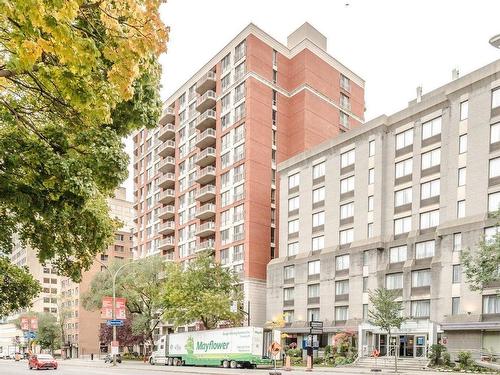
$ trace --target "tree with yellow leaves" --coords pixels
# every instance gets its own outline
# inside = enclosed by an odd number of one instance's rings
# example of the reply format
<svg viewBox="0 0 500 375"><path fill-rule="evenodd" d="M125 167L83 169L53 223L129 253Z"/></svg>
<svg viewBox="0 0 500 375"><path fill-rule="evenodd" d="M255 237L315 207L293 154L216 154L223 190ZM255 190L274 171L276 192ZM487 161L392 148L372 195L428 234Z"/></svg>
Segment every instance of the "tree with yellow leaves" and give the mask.
<svg viewBox="0 0 500 375"><path fill-rule="evenodd" d="M161 113L159 94L160 68L157 61L160 54L165 51L169 31L159 18L160 0L0 0L0 252L9 253L15 233L24 244L36 249L40 262L50 261L62 273L79 281L82 270L89 267L97 253L103 252L111 241L117 224L109 215L106 200L127 176L128 159L122 140L137 128L155 126Z"/></svg>

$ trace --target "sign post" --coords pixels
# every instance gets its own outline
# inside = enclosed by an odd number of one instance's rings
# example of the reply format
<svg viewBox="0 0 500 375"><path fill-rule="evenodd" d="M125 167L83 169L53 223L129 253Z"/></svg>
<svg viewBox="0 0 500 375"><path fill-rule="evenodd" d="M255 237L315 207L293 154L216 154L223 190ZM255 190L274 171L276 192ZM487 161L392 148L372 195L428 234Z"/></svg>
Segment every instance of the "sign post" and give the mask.
<svg viewBox="0 0 500 375"><path fill-rule="evenodd" d="M309 330L309 334L307 342L308 346L307 347L307 366L306 371L312 371L313 367L313 350L315 342L314 341L314 336L317 335L321 335L323 332L323 322L321 321L310 321L309 324L310 329Z"/></svg>

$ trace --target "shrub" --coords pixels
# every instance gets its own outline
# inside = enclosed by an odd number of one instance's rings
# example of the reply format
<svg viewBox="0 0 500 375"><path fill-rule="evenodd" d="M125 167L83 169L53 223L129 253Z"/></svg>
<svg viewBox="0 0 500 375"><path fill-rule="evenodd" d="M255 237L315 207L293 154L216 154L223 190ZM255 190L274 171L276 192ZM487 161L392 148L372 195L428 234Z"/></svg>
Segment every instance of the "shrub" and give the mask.
<svg viewBox="0 0 500 375"><path fill-rule="evenodd" d="M291 357L291 365L294 366L299 366L303 365L303 358L301 357Z"/></svg>
<svg viewBox="0 0 500 375"><path fill-rule="evenodd" d="M451 365L451 358L450 353L446 352L445 352L443 353L442 354L443 364L448 367L452 366Z"/></svg>
<svg viewBox="0 0 500 375"><path fill-rule="evenodd" d="M442 353L446 351L446 347L440 344L435 344L431 345L430 350L428 356L430 360L433 365L438 365L440 361L442 354Z"/></svg>
<svg viewBox="0 0 500 375"><path fill-rule="evenodd" d="M463 351L458 353L458 361L461 369L468 369L472 367L474 362L473 362L471 353L466 351Z"/></svg>
<svg viewBox="0 0 500 375"><path fill-rule="evenodd" d="M330 345L326 345L324 349L324 356L325 358L329 358L332 354L332 347Z"/></svg>
<svg viewBox="0 0 500 375"><path fill-rule="evenodd" d="M320 357L316 357L314 358L313 359L313 364L322 364L324 363L324 359Z"/></svg>
<svg viewBox="0 0 500 375"><path fill-rule="evenodd" d="M334 364L335 366L339 366L344 365L349 363L345 357L341 356L337 356L335 359Z"/></svg>
<svg viewBox="0 0 500 375"><path fill-rule="evenodd" d="M298 357L302 358L302 350L300 349L290 349L287 351L287 355L289 355L291 357Z"/></svg>

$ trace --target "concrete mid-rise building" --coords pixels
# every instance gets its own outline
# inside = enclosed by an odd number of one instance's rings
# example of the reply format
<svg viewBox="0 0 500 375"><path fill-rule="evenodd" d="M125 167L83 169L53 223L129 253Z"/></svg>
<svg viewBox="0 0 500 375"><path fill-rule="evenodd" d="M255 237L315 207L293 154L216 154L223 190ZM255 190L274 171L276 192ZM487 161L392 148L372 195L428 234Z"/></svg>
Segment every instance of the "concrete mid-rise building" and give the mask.
<svg viewBox="0 0 500 375"><path fill-rule="evenodd" d="M114 197L108 199L110 216L121 221L123 225L115 234L115 241L108 248L106 252L96 256L96 260L87 271L83 272L81 282L77 283L66 277L61 277L59 311L58 317L61 321L63 329L63 354L66 358L87 357L93 353L96 357L100 353L101 347L99 336L101 324L106 323L101 318L100 310L90 311L86 310L81 303L81 296L90 290L92 281L99 272L109 272L105 269L112 261L132 259L132 240L133 223L133 203L126 199L126 193L125 188L118 188L115 193ZM109 343L102 343L102 346L107 347Z"/></svg>
<svg viewBox="0 0 500 375"><path fill-rule="evenodd" d="M482 68L417 98L407 108L392 115L379 117L281 163L278 168L280 176L280 255L268 264L267 299L267 319L284 313L287 321L284 331L301 346L309 331L309 320L324 321L324 334L318 338L320 347L332 343L332 336L339 331L355 331L360 356L370 355L375 348L383 355L396 353L403 357L425 356L430 344L442 342L454 356L458 350L470 350L476 356L490 350L500 354L500 298L497 284L489 285L481 292L471 291L461 267L461 249L476 248L483 235L488 242L499 228L490 213L498 209L500 202L500 59ZM404 306L404 315L409 318L399 331L395 330L392 344L388 343L387 334L368 322L369 291L381 287L397 291Z"/></svg>
<svg viewBox="0 0 500 375"><path fill-rule="evenodd" d="M240 275L245 296L245 307L252 325L262 325L265 321L266 269L268 261L278 255L278 181L276 175L276 165L289 157L362 124L364 111L364 80L328 54L326 37L306 23L289 36L287 45L282 44L251 23L166 100L158 129L142 130L134 134L134 181L136 217L135 248L137 258L160 253L172 261L189 262L198 252L209 251L215 254L216 259Z"/></svg>

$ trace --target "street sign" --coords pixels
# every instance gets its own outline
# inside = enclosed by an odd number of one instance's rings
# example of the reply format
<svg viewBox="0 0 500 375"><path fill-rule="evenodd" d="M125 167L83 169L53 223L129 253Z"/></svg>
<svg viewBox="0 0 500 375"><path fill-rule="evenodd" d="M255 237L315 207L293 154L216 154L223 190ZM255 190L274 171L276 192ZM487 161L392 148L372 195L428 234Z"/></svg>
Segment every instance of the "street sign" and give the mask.
<svg viewBox="0 0 500 375"><path fill-rule="evenodd" d="M323 329L310 328L310 334L313 335L321 334L323 333Z"/></svg>
<svg viewBox="0 0 500 375"><path fill-rule="evenodd" d="M309 324L310 322L310 327L316 329L322 329L323 327L323 322L321 321L310 321Z"/></svg>
<svg viewBox="0 0 500 375"><path fill-rule="evenodd" d="M109 326L123 326L124 324L123 320L120 320L116 319L114 320L107 320L107 323L105 323Z"/></svg>

